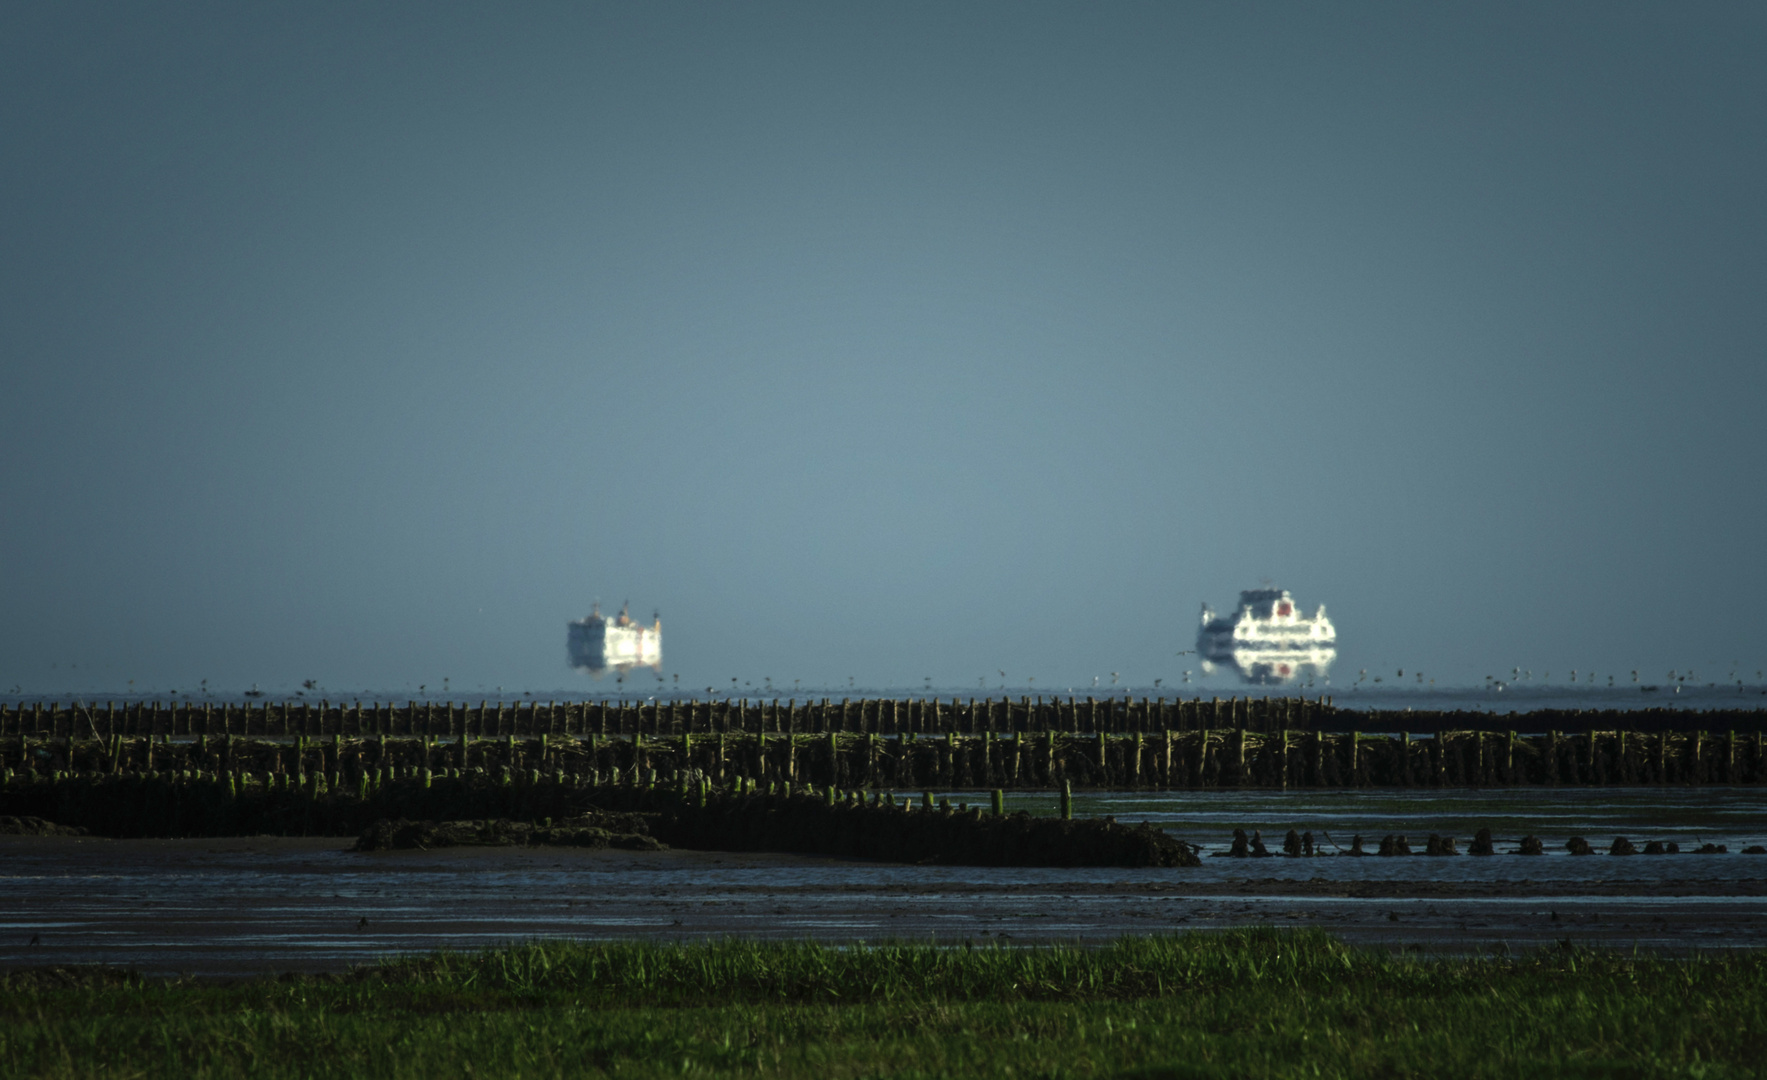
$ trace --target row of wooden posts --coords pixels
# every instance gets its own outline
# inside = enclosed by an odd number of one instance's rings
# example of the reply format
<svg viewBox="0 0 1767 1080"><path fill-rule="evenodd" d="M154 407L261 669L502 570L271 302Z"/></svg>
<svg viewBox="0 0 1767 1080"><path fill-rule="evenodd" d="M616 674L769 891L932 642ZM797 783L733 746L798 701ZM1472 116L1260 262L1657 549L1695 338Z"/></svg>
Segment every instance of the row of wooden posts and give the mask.
<svg viewBox="0 0 1767 1080"><path fill-rule="evenodd" d="M777 734L974 735L986 733L1157 734L1238 728L1261 733L1296 731L1498 730L1516 724L1516 718L1480 713L1361 712L1337 708L1330 698L1001 698L967 699L930 697L901 699L783 700L730 699L487 703L417 702L336 704L305 699L295 702L85 702L0 705L0 738L15 735L72 737L240 735L270 737L371 736L678 736L686 734ZM1666 709L1533 712L1522 720L1537 730L1684 730L1695 723L1714 728L1767 729L1767 709L1701 714Z"/></svg>
<svg viewBox="0 0 1767 1080"><path fill-rule="evenodd" d="M186 736L230 734L272 736L377 735L450 736L624 735L671 736L706 733L795 734L966 734L1021 732L1124 733L1230 727L1258 730L1304 729L1333 708L1327 698L1104 699L945 699L929 697L904 699L782 700L721 699L638 701L451 703L207 702L39 703L0 708L0 737L13 734L72 736L157 735Z"/></svg>
<svg viewBox="0 0 1767 1080"><path fill-rule="evenodd" d="M1477 731L1441 732L1431 737L1306 731L1257 732L1242 728L1123 734L1046 732L1011 734L748 734L475 736L299 735L286 739L231 735L62 737L22 735L0 738L0 776L201 771L275 775L313 772L350 778L431 771L568 777L579 783L638 783L660 776L867 788L1048 789L1068 785L1097 789L1334 788L1767 783L1767 737L1760 733L1592 731L1575 735Z"/></svg>

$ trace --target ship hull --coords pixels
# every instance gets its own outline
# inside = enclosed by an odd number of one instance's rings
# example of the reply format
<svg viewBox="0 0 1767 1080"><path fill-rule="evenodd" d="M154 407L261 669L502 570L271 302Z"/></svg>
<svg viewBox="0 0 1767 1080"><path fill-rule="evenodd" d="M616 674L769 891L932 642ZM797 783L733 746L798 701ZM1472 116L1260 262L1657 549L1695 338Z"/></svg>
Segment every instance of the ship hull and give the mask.
<svg viewBox="0 0 1767 1080"><path fill-rule="evenodd" d="M660 620L649 627L635 623L624 612L615 620L604 618L598 612L582 620L569 623L567 633L567 658L572 667L598 677L611 671L622 674L640 667L647 667L660 672L662 661Z"/></svg>

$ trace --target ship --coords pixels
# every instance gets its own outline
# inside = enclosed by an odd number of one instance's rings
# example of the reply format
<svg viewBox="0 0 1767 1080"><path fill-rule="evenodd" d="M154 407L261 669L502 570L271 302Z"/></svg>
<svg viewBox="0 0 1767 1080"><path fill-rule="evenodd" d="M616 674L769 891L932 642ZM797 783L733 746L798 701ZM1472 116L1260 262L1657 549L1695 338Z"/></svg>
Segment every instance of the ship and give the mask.
<svg viewBox="0 0 1767 1080"><path fill-rule="evenodd" d="M1218 665L1234 669L1246 683L1283 684L1306 675L1324 676L1335 657L1336 630L1321 603L1312 617L1304 616L1287 589L1262 588L1241 591L1238 610L1228 616L1217 615L1205 602L1202 607L1196 647L1206 673Z"/></svg>
<svg viewBox="0 0 1767 1080"><path fill-rule="evenodd" d="M597 678L611 671L621 675L640 667L649 667L660 673L662 661L660 617L653 614L653 624L646 626L631 619L629 605L623 605L619 614L611 620L602 615L596 602L587 618L568 623L567 648L570 666L586 671Z"/></svg>

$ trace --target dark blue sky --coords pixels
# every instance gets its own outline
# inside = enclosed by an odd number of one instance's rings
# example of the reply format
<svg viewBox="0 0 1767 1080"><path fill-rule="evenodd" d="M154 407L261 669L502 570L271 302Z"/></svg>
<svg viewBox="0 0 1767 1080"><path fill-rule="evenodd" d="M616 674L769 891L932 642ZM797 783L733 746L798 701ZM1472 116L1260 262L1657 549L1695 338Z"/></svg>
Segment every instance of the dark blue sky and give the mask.
<svg viewBox="0 0 1767 1080"><path fill-rule="evenodd" d="M1758 4L922 5L5 4L0 21L0 680L33 691L214 685L564 687L563 624L600 600L664 613L667 669L684 681L967 685L999 669L1042 685L1180 677L1198 608L1269 578L1330 609L1341 633L1340 677L1392 665L1463 683L1502 671L1754 670L1766 664L1767 437L1767 10Z"/></svg>

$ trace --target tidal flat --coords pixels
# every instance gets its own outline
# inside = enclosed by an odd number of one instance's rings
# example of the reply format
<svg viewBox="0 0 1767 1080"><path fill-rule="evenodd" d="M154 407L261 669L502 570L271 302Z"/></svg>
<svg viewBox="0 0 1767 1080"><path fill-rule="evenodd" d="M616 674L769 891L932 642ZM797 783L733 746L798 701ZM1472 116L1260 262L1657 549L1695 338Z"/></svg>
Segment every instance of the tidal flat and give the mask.
<svg viewBox="0 0 1767 1080"><path fill-rule="evenodd" d="M348 839L268 837L151 840L0 836L0 970L102 963L159 976L241 977L296 972L337 972L397 955L489 948L517 941L700 942L725 938L846 944L901 940L943 945L996 942L1098 945L1123 935L1165 934L1258 924L1319 929L1355 946L1463 955L1514 954L1571 944L1674 952L1767 946L1767 857L1736 854L1573 858L1557 845L1548 856L1204 859L1196 867L1135 869L910 865L778 853L500 847L358 853Z"/></svg>

